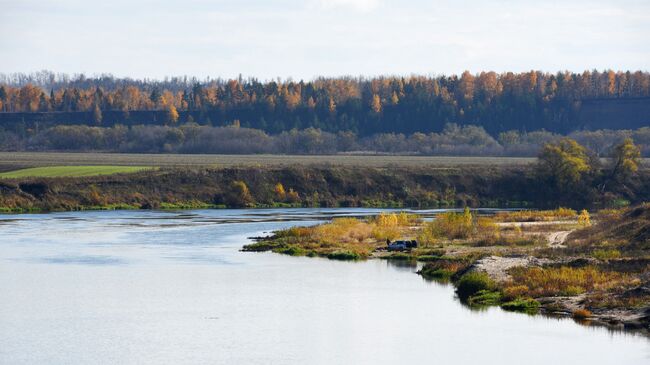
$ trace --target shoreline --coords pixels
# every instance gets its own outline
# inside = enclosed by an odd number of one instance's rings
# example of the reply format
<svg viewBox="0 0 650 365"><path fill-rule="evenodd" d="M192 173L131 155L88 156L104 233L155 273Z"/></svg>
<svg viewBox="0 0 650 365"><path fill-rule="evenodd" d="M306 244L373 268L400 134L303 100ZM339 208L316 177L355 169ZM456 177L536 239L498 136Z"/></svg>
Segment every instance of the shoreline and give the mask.
<svg viewBox="0 0 650 365"><path fill-rule="evenodd" d="M592 257L602 255L601 250L588 249L592 256L572 252L580 242L580 236L599 228L582 227L566 230L564 226L577 224L577 219L542 222L505 222L496 224L499 229L533 229L523 234L545 237L544 245L530 246L498 246L497 242L493 246L473 247L457 242L447 243L435 248L418 248L408 252L389 252L377 245L362 249L354 244L343 244L325 243L320 245L313 235L315 230L325 231L332 230L337 227L326 228L333 223L297 229L293 237L290 230L274 232L272 236L254 238L256 242L243 247L241 251L268 251L296 256L321 257L330 259L351 261L377 259L401 261L423 266L416 272L425 279L453 284L460 303L474 308L498 306L505 310L573 319L578 323L605 326L611 329L638 332L650 337L650 274L647 270L650 265L650 256L642 257ZM522 277L526 278L529 274L566 275L554 280L579 282L584 275L593 276L597 282L593 288L577 289L567 284L557 289L549 288L548 292L555 295L541 295L538 286L522 287ZM358 233L363 226L359 223L348 223L347 230ZM594 227L612 224L610 218L603 216L603 222L597 223ZM339 229L342 239L347 239L346 229ZM402 229L401 233L414 231L415 226ZM509 240L508 236L502 235L501 240ZM476 280L468 283L468 277ZM420 222L419 229L425 224Z"/></svg>

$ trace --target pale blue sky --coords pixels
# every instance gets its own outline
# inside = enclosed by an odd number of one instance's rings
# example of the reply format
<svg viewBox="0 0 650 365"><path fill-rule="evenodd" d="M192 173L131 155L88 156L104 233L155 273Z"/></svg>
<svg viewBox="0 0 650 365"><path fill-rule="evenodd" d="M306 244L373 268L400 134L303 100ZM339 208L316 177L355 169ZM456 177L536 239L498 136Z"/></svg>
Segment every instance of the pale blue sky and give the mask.
<svg viewBox="0 0 650 365"><path fill-rule="evenodd" d="M239 74L266 79L275 78L311 79L317 76L441 74L489 70L497 71L614 69L650 70L650 0L567 0L561 1L499 0L489 1L467 0L402 1L392 0L182 0L0 0L0 73L27 72L46 69L58 72L91 74L105 72L120 76L159 78L168 75L189 75L201 77L235 77Z"/></svg>

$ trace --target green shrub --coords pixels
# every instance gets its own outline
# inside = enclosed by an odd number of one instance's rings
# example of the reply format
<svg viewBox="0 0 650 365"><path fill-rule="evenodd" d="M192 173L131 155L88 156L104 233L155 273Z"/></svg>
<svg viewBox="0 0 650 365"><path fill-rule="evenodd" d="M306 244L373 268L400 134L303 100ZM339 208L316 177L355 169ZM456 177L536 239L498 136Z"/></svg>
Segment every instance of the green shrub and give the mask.
<svg viewBox="0 0 650 365"><path fill-rule="evenodd" d="M614 249L607 250L603 249L599 249L592 252L592 256L597 259L602 260L606 260L620 258L622 253L618 250Z"/></svg>
<svg viewBox="0 0 650 365"><path fill-rule="evenodd" d="M462 276L458 282L457 289L457 294L461 300L467 300L470 296L474 295L479 292L485 290L492 290L495 286L494 282L492 281L486 273L480 272L471 272Z"/></svg>
<svg viewBox="0 0 650 365"><path fill-rule="evenodd" d="M468 264L466 261L448 258L437 258L424 265L424 266L418 273L427 279L435 279L437 280L442 279L444 280L449 279L458 272L466 268Z"/></svg>
<svg viewBox="0 0 650 365"><path fill-rule="evenodd" d="M361 259L361 257L358 253L347 251L336 251L326 255L327 259L340 260L348 261L351 260L357 260Z"/></svg>
<svg viewBox="0 0 650 365"><path fill-rule="evenodd" d="M249 252L263 252L267 251L280 249L284 248L284 244L279 243L272 241L263 240L258 242L246 245L243 246L242 251Z"/></svg>
<svg viewBox="0 0 650 365"><path fill-rule="evenodd" d="M516 299L512 301L504 303L501 306L504 310L530 313L534 313L538 311L540 306L539 302L533 299L529 298L522 298L520 299Z"/></svg>
<svg viewBox="0 0 650 365"><path fill-rule="evenodd" d="M498 305L501 301L502 297L500 293L496 291L482 290L469 297L467 302L471 305L483 306L492 305Z"/></svg>
<svg viewBox="0 0 650 365"><path fill-rule="evenodd" d="M303 249L297 246L293 245L290 246L276 249L275 252L292 256L303 256L307 254L307 252Z"/></svg>

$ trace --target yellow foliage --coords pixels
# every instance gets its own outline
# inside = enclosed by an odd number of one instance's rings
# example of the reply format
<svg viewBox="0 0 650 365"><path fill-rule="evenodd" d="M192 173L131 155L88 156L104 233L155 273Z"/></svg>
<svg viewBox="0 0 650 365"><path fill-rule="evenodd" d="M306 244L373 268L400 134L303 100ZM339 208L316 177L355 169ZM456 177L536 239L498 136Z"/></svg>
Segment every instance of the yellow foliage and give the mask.
<svg viewBox="0 0 650 365"><path fill-rule="evenodd" d="M591 226L590 216L588 212L588 211L583 209L578 217L578 222L581 226L586 227Z"/></svg>
<svg viewBox="0 0 650 365"><path fill-rule="evenodd" d="M400 238L401 235L399 229L395 226L375 226L372 230L372 237L379 241L392 240L390 241Z"/></svg>
<svg viewBox="0 0 650 365"><path fill-rule="evenodd" d="M509 212L498 212L495 216L496 220L507 222L545 221L549 221L559 219L569 219L577 216L577 212L572 209L561 207L555 210L543 210L539 211L529 210L525 210Z"/></svg>
<svg viewBox="0 0 650 365"><path fill-rule="evenodd" d="M283 185L281 183L277 183L274 188L274 192L276 197L279 201L284 201L286 197L286 192Z"/></svg>
<svg viewBox="0 0 650 365"><path fill-rule="evenodd" d="M529 290L528 286L524 285L516 285L514 286L509 286L503 289L503 293L504 299L509 300L513 300L518 298L525 297L529 291Z"/></svg>
<svg viewBox="0 0 650 365"><path fill-rule="evenodd" d="M419 244L423 247L427 247L432 244L436 243L438 236L438 234L435 228L431 223L428 223L423 225L421 230L418 235L417 240Z"/></svg>
<svg viewBox="0 0 650 365"><path fill-rule="evenodd" d="M451 239L466 238L470 236L474 231L472 214L467 207L463 213L447 212L440 214L431 222L427 224L429 227L424 229L430 229L432 234L436 237L443 237Z"/></svg>
<svg viewBox="0 0 650 365"><path fill-rule="evenodd" d="M534 267L532 268L515 268L511 270L512 282L510 286L526 286L531 289L527 294L532 297L567 295L577 295L587 291L598 290L605 290L631 284L634 280L628 275L616 272L606 271L599 270L593 267L573 268L569 267L549 268L542 268Z"/></svg>
<svg viewBox="0 0 650 365"><path fill-rule="evenodd" d="M371 236L372 227L366 223L355 218L347 218L336 218L330 223L317 226L314 229L314 235L317 240L328 243L353 242L360 242Z"/></svg>
<svg viewBox="0 0 650 365"><path fill-rule="evenodd" d="M178 120L179 118L179 114L177 110L174 105L170 103L167 107L166 114L167 122L171 124L175 124Z"/></svg>
<svg viewBox="0 0 650 365"><path fill-rule="evenodd" d="M478 234L484 237L497 238L500 236L499 227L493 219L486 217L478 217L476 220L476 227ZM520 231L522 230L518 227L517 227Z"/></svg>
<svg viewBox="0 0 650 365"><path fill-rule="evenodd" d="M415 224L418 220L417 215L409 214L405 212L395 213L387 213L381 212L378 216L371 220L371 222L380 227L400 227L409 226Z"/></svg>
<svg viewBox="0 0 650 365"><path fill-rule="evenodd" d="M573 317L577 319L586 319L592 316L592 314L589 310L585 309L576 309L572 314Z"/></svg>
<svg viewBox="0 0 650 365"><path fill-rule="evenodd" d="M286 196L288 201L292 203L296 203L300 201L300 197L298 193L292 189L290 187L289 191Z"/></svg>

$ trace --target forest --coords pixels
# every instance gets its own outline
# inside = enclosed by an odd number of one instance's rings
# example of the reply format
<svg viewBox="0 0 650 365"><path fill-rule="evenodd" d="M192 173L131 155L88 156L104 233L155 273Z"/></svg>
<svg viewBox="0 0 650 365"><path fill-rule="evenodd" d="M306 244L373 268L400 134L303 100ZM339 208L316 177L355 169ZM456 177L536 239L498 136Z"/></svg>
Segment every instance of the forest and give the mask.
<svg viewBox="0 0 650 365"><path fill-rule="evenodd" d="M330 133L351 133L362 138L390 133L405 135L443 133L446 125L453 123L463 126L472 125L480 127L495 139L502 132L514 130L522 133L541 130L563 134L588 129L635 129L649 125L648 112L650 108L650 73L641 71L592 70L581 73L562 72L550 73L535 71L516 73L483 72L474 74L467 71L459 75L357 78L353 77L319 78L309 81L278 80L262 81L253 78L228 80L173 77L162 80L137 80L106 75L93 76L56 74L46 71L30 74L0 74L0 125L6 129L31 128L64 124L81 124L102 127L144 124L176 126L189 123L218 127L234 124L276 135L293 130L315 129Z"/></svg>
<svg viewBox="0 0 650 365"><path fill-rule="evenodd" d="M313 128L287 131L273 135L260 130L241 127L236 124L224 127L203 126L195 123L187 123L179 126L144 125L103 127L80 125L60 125L40 130L35 129L12 131L0 129L0 151L71 151L84 152L97 151L133 153L289 154L298 155L321 155L345 153L352 154L389 154L443 156L497 156L534 157L544 144L562 139L562 135L542 130L530 132L508 131L499 133L495 139L481 127L472 125L464 126L448 123L440 133L415 133L408 135L397 133L383 133L362 137L350 132L333 133ZM614 146L629 137L640 147L643 156L650 156L650 126L634 130L573 131L569 136L590 149L598 157L609 157Z"/></svg>

